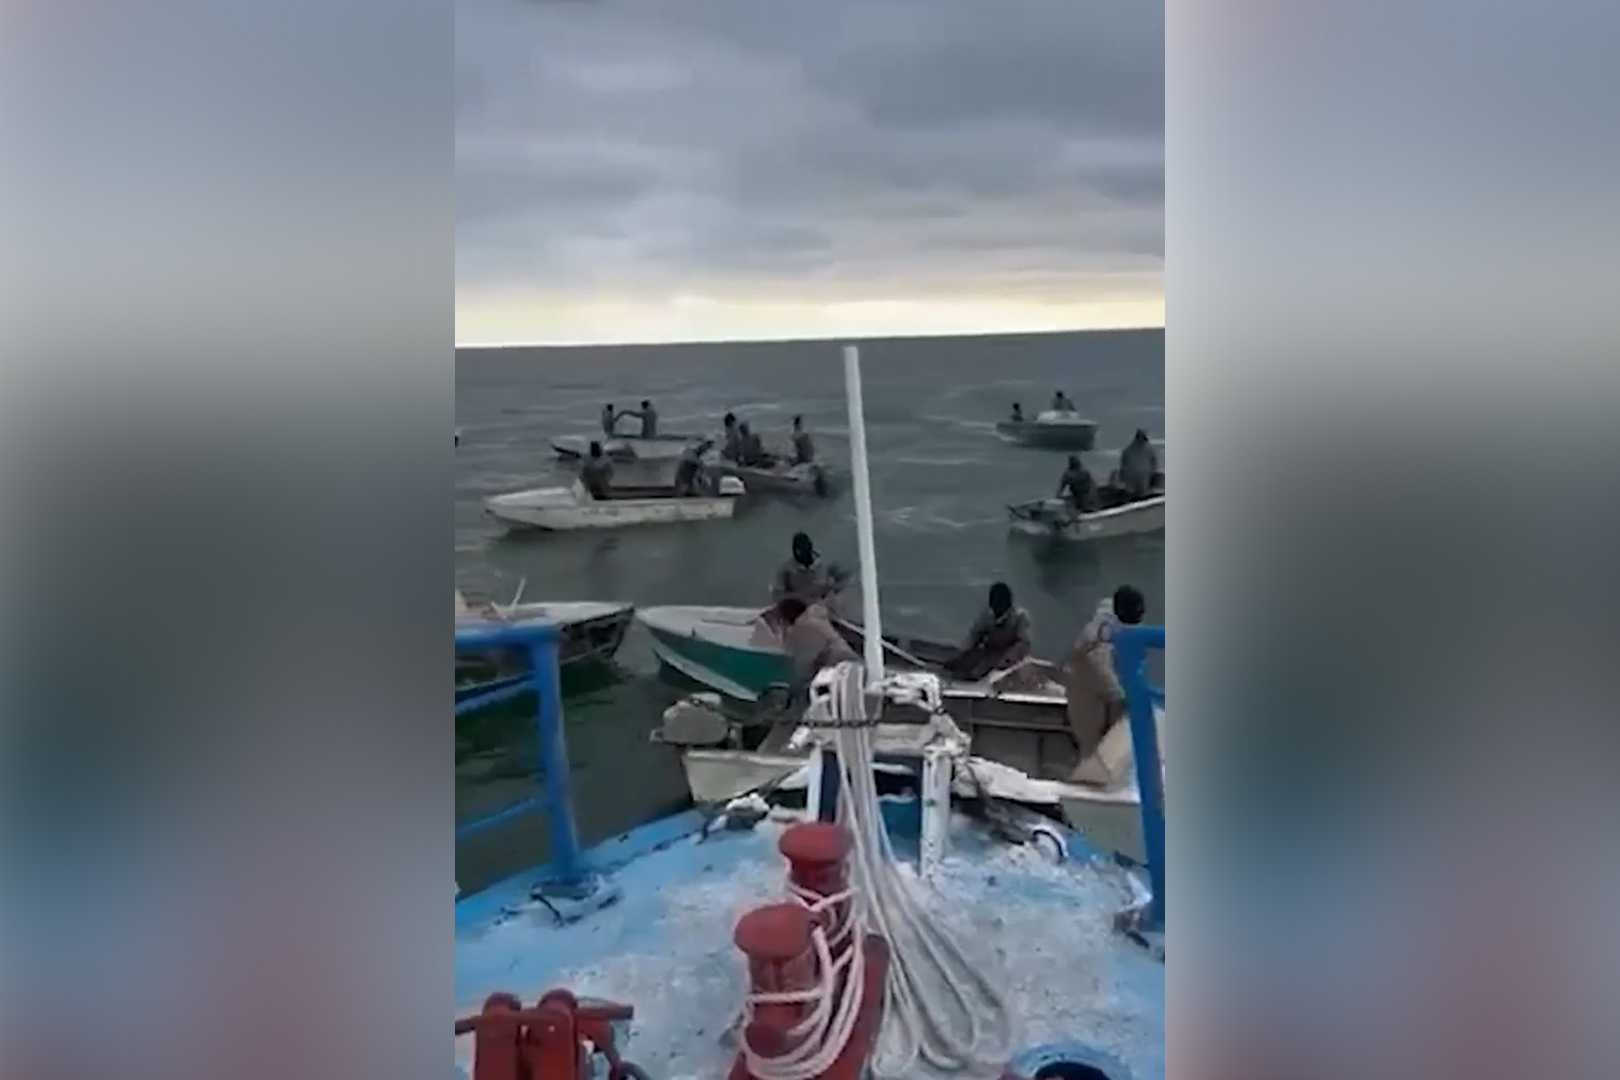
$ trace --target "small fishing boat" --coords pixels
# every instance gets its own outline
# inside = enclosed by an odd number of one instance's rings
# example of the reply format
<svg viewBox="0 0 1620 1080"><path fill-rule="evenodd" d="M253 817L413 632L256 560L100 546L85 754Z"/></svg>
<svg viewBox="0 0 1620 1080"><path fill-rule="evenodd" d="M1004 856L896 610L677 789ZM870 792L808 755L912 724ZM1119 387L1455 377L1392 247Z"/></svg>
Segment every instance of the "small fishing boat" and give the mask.
<svg viewBox="0 0 1620 1080"><path fill-rule="evenodd" d="M606 438L600 435L580 435L564 436L553 440L551 445L559 457L566 460L578 460L588 455L590 442L602 443L604 455L616 461L627 462L674 462L691 445L702 441L702 436L670 434L648 438L639 436L617 436Z"/></svg>
<svg viewBox="0 0 1620 1080"><path fill-rule="evenodd" d="M457 628L494 625L519 626L550 622L558 628L558 664L564 672L608 663L620 646L635 613L633 604L605 602L519 603L503 605L497 603L469 604L458 589L455 594L455 624ZM520 650L482 650L457 651L455 667L457 702L528 677L528 658Z"/></svg>
<svg viewBox="0 0 1620 1080"><path fill-rule="evenodd" d="M565 487L540 488L493 496L485 500L486 512L510 527L559 531L606 528L732 518L738 498L746 492L745 484L735 478L723 477L715 495L679 495L673 486L614 486L608 499L595 499L579 481Z"/></svg>
<svg viewBox="0 0 1620 1080"><path fill-rule="evenodd" d="M722 476L732 476L744 481L750 492L768 492L826 497L833 492L837 478L836 471L830 466L816 462L791 465L782 460L768 466L742 465L721 459L708 466L712 471Z"/></svg>
<svg viewBox="0 0 1620 1080"><path fill-rule="evenodd" d="M1093 449L1098 423L1072 411L1047 410L1037 415L1034 420L1002 420L996 424L997 433L1007 440L1024 445L1044 448L1083 451Z"/></svg>
<svg viewBox="0 0 1620 1080"><path fill-rule="evenodd" d="M1024 534L1081 542L1134 534L1161 532L1165 527L1165 500L1163 474L1155 476L1154 495L1130 500L1118 486L1104 484L1099 490L1104 508L1080 514L1065 498L1047 498L1009 506L1010 529Z"/></svg>

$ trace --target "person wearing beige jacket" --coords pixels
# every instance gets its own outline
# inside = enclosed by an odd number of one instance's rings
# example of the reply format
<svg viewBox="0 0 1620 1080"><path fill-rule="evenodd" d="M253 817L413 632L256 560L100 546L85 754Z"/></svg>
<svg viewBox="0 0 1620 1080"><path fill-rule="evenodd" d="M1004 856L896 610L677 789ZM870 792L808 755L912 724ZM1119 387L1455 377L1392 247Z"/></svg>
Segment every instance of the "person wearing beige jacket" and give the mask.
<svg viewBox="0 0 1620 1080"><path fill-rule="evenodd" d="M1125 694L1114 667L1113 633L1121 625L1138 625L1146 614L1145 600L1140 591L1129 585L1121 585L1110 598L1100 601L1092 618L1076 640L1066 669L1067 715L1077 749L1077 764L1070 778L1073 782L1110 785L1118 779L1113 768L1097 753L1106 733L1125 716Z"/></svg>

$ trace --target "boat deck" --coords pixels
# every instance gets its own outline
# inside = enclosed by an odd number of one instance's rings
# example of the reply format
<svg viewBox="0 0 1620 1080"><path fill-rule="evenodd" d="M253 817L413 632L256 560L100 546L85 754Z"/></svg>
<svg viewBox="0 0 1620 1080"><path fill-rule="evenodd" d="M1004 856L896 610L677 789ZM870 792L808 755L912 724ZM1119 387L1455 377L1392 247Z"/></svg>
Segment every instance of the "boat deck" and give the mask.
<svg viewBox="0 0 1620 1080"><path fill-rule="evenodd" d="M620 899L563 927L545 907L525 904L532 872L457 902L455 996L458 1017L473 1014L491 991L508 990L531 1002L550 987L631 1004L636 1010L619 1050L660 1080L724 1076L737 1050L728 1033L745 991L744 966L730 936L740 914L782 897L785 865L775 846L785 826L768 818L748 831L716 830L700 841L694 832L699 816L691 812L644 826L590 851L594 866L616 865L608 878ZM1156 1080L1164 1075L1164 963L1147 948L1114 929L1114 915L1140 897L1143 885L1112 861L1088 856L1076 837L1067 862L1055 865L1038 849L997 842L975 819L954 815L949 853L933 883L918 885L926 906L995 971L1020 1026L1014 1044L1025 1051L1060 1043L1084 1046L1080 1060L1106 1063L1109 1080ZM471 1075L471 1038L455 1042L459 1075ZM902 835L895 840L904 855L916 847Z"/></svg>

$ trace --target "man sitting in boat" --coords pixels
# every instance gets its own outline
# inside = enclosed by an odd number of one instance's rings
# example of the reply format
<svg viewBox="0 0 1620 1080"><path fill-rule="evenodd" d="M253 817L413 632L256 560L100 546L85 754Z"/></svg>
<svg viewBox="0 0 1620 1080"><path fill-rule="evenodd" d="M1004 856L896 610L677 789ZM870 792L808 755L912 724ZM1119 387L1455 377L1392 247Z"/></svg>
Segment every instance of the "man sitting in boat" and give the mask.
<svg viewBox="0 0 1620 1080"><path fill-rule="evenodd" d="M738 427L739 437L738 464L760 467L768 467L776 461L764 448L762 440L758 434L751 431L748 422L743 422Z"/></svg>
<svg viewBox="0 0 1620 1080"><path fill-rule="evenodd" d="M791 556L778 571L772 585L772 597L775 602L790 597L795 598L807 605L819 605L842 589L848 576L836 565L823 564L808 534L800 531L793 536L791 544Z"/></svg>
<svg viewBox="0 0 1620 1080"><path fill-rule="evenodd" d="M1067 715L1077 749L1078 762L1069 780L1074 782L1112 786L1121 780L1117 768L1102 760L1097 752L1105 734L1125 717L1125 693L1114 668L1113 634L1122 625L1138 625L1145 616L1146 606L1142 593L1130 585L1121 585L1110 598L1100 601L1092 618L1074 644L1066 672Z"/></svg>
<svg viewBox="0 0 1620 1080"><path fill-rule="evenodd" d="M788 704L803 706L810 683L821 670L845 661L854 661L860 658L832 626L819 606L812 608L797 596L785 596L775 605L775 615L781 626L783 647L792 665L793 679L788 691Z"/></svg>
<svg viewBox="0 0 1620 1080"><path fill-rule="evenodd" d="M1132 440L1121 452L1119 467L1120 484L1131 498L1140 499L1150 494L1154 475L1159 471L1158 459L1145 430L1138 428Z"/></svg>
<svg viewBox="0 0 1620 1080"><path fill-rule="evenodd" d="M724 435L720 455L723 459L735 462L739 460L741 453L741 434L735 414L727 411L723 420Z"/></svg>
<svg viewBox="0 0 1620 1080"><path fill-rule="evenodd" d="M705 440L701 442L688 445L682 452L676 468L674 487L677 496L696 496L704 493L705 487L704 481L705 477L702 457L713 445L713 440Z"/></svg>
<svg viewBox="0 0 1620 1080"><path fill-rule="evenodd" d="M792 427L793 458L790 464L797 465L813 463L815 455L813 440L809 434L804 430L802 416L797 415L793 418Z"/></svg>
<svg viewBox="0 0 1620 1080"><path fill-rule="evenodd" d="M1077 455L1069 455L1067 463L1067 468L1060 478L1057 493L1058 498L1066 498L1071 507L1081 513L1091 512L1097 508L1097 488L1094 480Z"/></svg>
<svg viewBox="0 0 1620 1080"><path fill-rule="evenodd" d="M580 472L580 480L594 499L603 500L609 499L613 472L613 464L604 456L601 443L593 440L589 446L588 456L582 464Z"/></svg>
<svg viewBox="0 0 1620 1080"><path fill-rule="evenodd" d="M1014 402L1012 406L1010 421L1014 423L1023 423L1025 418L1022 412L1020 403Z"/></svg>
<svg viewBox="0 0 1620 1080"><path fill-rule="evenodd" d="M1075 407L1073 403L1061 389L1054 392L1054 397L1051 406L1051 410L1059 412L1071 412L1075 411Z"/></svg>
<svg viewBox="0 0 1620 1080"><path fill-rule="evenodd" d="M963 649L944 665L947 671L963 679L979 680L993 671L1011 667L1027 658L1031 652L1031 621L1026 611L1014 605L1012 591L1005 582L996 582L989 590L988 605L975 620L967 636Z"/></svg>
<svg viewBox="0 0 1620 1080"><path fill-rule="evenodd" d="M640 410L624 410L618 417L629 416L638 417L641 421L641 428L640 437L646 439L657 437L658 413L649 400L642 400Z"/></svg>

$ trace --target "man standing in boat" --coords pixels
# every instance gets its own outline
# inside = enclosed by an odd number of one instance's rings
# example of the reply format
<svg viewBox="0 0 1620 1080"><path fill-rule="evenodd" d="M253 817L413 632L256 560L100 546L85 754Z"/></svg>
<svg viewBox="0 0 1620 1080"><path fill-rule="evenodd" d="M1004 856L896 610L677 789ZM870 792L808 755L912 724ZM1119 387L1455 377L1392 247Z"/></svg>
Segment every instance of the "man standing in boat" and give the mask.
<svg viewBox="0 0 1620 1080"><path fill-rule="evenodd" d="M1096 509L1097 497L1095 481L1077 455L1069 455L1067 464L1067 468L1060 478L1057 493L1058 498L1067 498L1069 503L1077 512L1086 513Z"/></svg>
<svg viewBox="0 0 1620 1080"><path fill-rule="evenodd" d="M589 446L588 456L581 466L580 480L594 499L603 500L609 499L613 472L613 466L603 453L602 443L593 440Z"/></svg>
<svg viewBox="0 0 1620 1080"><path fill-rule="evenodd" d="M619 416L632 416L641 419L641 428L640 437L646 439L657 438L658 414L650 400L642 400L640 410L624 410Z"/></svg>
<svg viewBox="0 0 1620 1080"><path fill-rule="evenodd" d="M620 414L616 413L612 403L608 403L603 406L600 419L601 426L605 436L612 439L615 435L616 422Z"/></svg>
<svg viewBox="0 0 1620 1080"><path fill-rule="evenodd" d="M994 671L1014 666L1029 656L1032 649L1032 624L1027 611L1014 605L1012 591L1005 582L996 582L990 587L987 606L975 620L966 638L963 649L945 664L946 670L963 679L978 680Z"/></svg>
<svg viewBox="0 0 1620 1080"><path fill-rule="evenodd" d="M1011 423L1023 423L1025 420L1021 407L1021 403L1013 402L1010 419Z"/></svg>
<svg viewBox="0 0 1620 1080"><path fill-rule="evenodd" d="M813 463L815 455L813 440L809 434L804 430L802 416L795 415L792 422L792 434L793 456L791 464L796 465Z"/></svg>
<svg viewBox="0 0 1620 1080"><path fill-rule="evenodd" d="M1078 763L1069 777L1072 782L1111 786L1124 778L1116 773L1116 765L1105 761L1098 751L1104 735L1125 717L1126 695L1114 668L1113 635L1120 626L1140 624L1147 608L1142 593L1130 585L1121 585L1111 597L1099 602L1093 617L1076 640L1066 670L1067 715L1076 746Z"/></svg>
<svg viewBox="0 0 1620 1080"><path fill-rule="evenodd" d="M845 586L846 576L838 566L823 564L808 534L800 531L792 537L791 556L779 569L772 584L772 597L775 602L792 596L807 605L822 605Z"/></svg>
<svg viewBox="0 0 1620 1080"><path fill-rule="evenodd" d="M723 418L724 435L721 452L721 458L734 462L739 462L742 448L741 435L735 413L727 412Z"/></svg>
<svg viewBox="0 0 1620 1080"><path fill-rule="evenodd" d="M1158 458L1144 429L1137 429L1132 441L1121 451L1119 466L1120 484L1131 498L1140 499L1150 494L1154 475L1159 472Z"/></svg>

